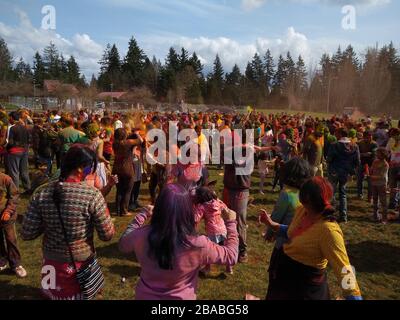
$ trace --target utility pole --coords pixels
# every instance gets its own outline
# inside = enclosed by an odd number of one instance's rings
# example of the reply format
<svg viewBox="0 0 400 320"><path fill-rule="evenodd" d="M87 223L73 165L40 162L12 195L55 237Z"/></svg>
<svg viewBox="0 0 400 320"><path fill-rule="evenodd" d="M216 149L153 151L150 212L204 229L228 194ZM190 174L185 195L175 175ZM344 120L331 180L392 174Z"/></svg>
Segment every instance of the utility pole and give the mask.
<svg viewBox="0 0 400 320"><path fill-rule="evenodd" d="M113 86L114 86L112 82L111 84L111 108L113 108L114 101L113 98Z"/></svg>
<svg viewBox="0 0 400 320"><path fill-rule="evenodd" d="M36 98L36 84L37 83L33 82L33 102L32 106L33 110L35 108Z"/></svg>

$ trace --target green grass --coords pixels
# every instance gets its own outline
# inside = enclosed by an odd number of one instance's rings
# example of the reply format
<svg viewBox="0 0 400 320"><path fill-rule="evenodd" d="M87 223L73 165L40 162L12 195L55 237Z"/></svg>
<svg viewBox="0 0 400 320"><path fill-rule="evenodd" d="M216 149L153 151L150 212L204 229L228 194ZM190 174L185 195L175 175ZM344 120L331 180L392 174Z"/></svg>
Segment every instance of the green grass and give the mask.
<svg viewBox="0 0 400 320"><path fill-rule="evenodd" d="M351 262L356 268L358 282L366 299L400 299L400 224L380 225L370 221L371 209L366 203L355 198L354 182L349 187L349 210L350 222L346 225L342 225ZM220 300L231 299L238 300L243 299L246 293L250 293L261 298L265 296L268 284L267 270L272 248L272 244L265 243L260 236L263 230L257 223L259 208L266 208L270 213L279 194L269 192L264 196L258 195L258 184L259 180L255 172L253 179L252 196L254 200L254 206L250 206L248 212L248 229L249 263L235 266L233 276L226 276L222 274L224 267L216 268L221 272L210 278L200 279L199 284L198 299ZM116 223L117 234L111 242L106 243L96 240L96 245L106 279L104 299L134 299L134 289L140 273L140 267L133 256L124 256L118 252L117 243L121 235L132 218L117 218ZM6 272L0 274L0 299L40 299L39 289L40 285L41 255L41 238L34 241L28 242L18 241L22 253L23 263L29 274L27 278L22 280L16 278L13 274ZM333 299L340 297L341 293L335 277L329 272L329 281ZM218 178L217 190L221 195L222 187L222 171L211 168L212 179ZM29 199L25 197L21 200L18 210L20 214L24 214ZM147 185L142 187L143 191L140 200L143 204L148 203ZM109 203L113 202L114 192L108 198ZM122 277L126 277L126 283L121 282ZM18 223L17 230L21 229Z"/></svg>

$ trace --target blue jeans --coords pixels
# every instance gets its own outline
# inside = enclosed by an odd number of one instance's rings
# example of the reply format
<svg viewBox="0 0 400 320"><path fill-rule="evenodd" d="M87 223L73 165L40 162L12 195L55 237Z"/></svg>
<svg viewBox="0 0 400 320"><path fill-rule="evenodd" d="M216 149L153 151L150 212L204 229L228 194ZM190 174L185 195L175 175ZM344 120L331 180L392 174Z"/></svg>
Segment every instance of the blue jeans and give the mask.
<svg viewBox="0 0 400 320"><path fill-rule="evenodd" d="M361 196L363 195L363 187L365 176L364 166L360 166L358 167L357 176L357 187L358 195ZM368 199L370 199L372 198L372 194L371 183L370 177L367 177L368 193Z"/></svg>
<svg viewBox="0 0 400 320"><path fill-rule="evenodd" d="M31 190L31 185L29 175L28 152L22 152L24 153L7 154L5 160L5 166L6 172L12 179L18 190L19 188L19 182L21 178L23 186L26 190Z"/></svg>
<svg viewBox="0 0 400 320"><path fill-rule="evenodd" d="M329 174L329 180L331 183L333 187L334 191L333 203L337 210L338 209L339 209L340 217L342 218L346 218L347 220L347 185L348 175L342 174ZM339 193L339 208L337 207L336 196L337 190Z"/></svg>

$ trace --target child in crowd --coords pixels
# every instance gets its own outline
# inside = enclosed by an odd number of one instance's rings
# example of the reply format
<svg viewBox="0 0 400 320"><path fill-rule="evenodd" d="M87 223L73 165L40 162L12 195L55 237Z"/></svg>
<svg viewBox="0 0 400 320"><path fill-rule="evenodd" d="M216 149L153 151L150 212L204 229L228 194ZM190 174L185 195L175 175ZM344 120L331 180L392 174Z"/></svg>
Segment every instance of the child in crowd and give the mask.
<svg viewBox="0 0 400 320"><path fill-rule="evenodd" d="M263 195L264 195L264 184L266 176L269 174L268 162L268 153L264 151L260 153L258 158L258 167L260 178L259 193Z"/></svg>
<svg viewBox="0 0 400 320"><path fill-rule="evenodd" d="M373 219L379 222L386 221L387 211L387 195L386 193L388 181L388 177L389 165L387 160L388 158L388 151L384 148L379 148L377 151L377 159L373 163L371 169L369 170L371 182L373 201L374 212ZM379 208L378 201L380 205L381 208Z"/></svg>
<svg viewBox="0 0 400 320"><path fill-rule="evenodd" d="M219 200L215 192L211 189L207 187L196 188L194 204L195 203L194 209L195 221L197 226L203 218L205 222L205 231L208 238L216 244L223 245L227 238L227 230L223 219L221 215L224 210L229 210L222 200ZM228 265L226 267L226 272L233 275L233 270L232 266ZM202 271L207 274L210 270L210 265L207 265Z"/></svg>

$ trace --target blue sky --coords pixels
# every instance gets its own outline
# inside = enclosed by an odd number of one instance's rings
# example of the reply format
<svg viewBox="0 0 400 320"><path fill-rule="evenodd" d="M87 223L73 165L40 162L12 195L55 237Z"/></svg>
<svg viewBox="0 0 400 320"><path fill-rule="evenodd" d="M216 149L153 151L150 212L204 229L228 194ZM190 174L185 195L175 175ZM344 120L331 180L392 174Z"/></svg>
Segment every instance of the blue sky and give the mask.
<svg viewBox="0 0 400 320"><path fill-rule="evenodd" d="M220 56L227 71L237 62L242 69L255 52L263 54L269 47L276 57L290 49L295 56L302 54L310 67L315 66L322 52L334 52L339 45L345 46L351 42L361 55L367 47L394 41L396 48L400 47L400 18L400 1L388 0L219 0L75 0L68 1L53 0L0 0L0 37L5 38L14 56L31 61L34 52L41 49L52 40L66 56L73 54L81 64L83 71L87 76L98 71L97 63L107 43L117 43L122 55L126 52L128 40L133 34L149 56L155 55L163 61L170 46L184 46L192 52L196 51L207 66L211 65L217 52ZM53 5L56 10L56 30L43 30L40 25L44 15L41 12L43 5ZM341 25L343 17L342 7L348 4L354 5L356 9L356 30L344 30Z"/></svg>

